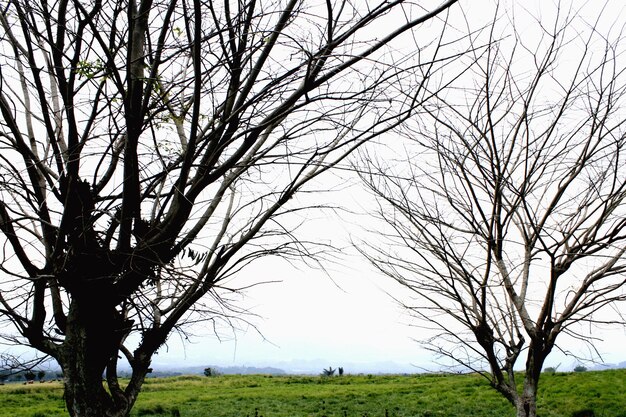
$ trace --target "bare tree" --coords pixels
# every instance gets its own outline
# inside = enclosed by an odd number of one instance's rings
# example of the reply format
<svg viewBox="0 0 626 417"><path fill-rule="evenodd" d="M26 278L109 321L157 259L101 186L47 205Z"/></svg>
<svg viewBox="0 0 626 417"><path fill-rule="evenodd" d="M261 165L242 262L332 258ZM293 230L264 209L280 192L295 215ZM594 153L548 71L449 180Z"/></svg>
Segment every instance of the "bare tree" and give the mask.
<svg viewBox="0 0 626 417"><path fill-rule="evenodd" d="M42 356L31 358L25 358L16 356L9 353L0 353L0 384L3 384L6 379L30 371L30 372L37 367L49 363L49 357Z"/></svg>
<svg viewBox="0 0 626 417"><path fill-rule="evenodd" d="M2 235L0 312L4 325L13 325L12 341L28 345L56 359L64 371L67 408L72 416L127 416L135 402L154 354L183 324L229 317L225 293L239 289L229 279L248 263L264 255L307 256L310 247L293 236L297 224L289 215L303 208L293 196L367 140L400 125L427 96L430 76L449 61L442 54L441 36L447 11L456 0L429 5L402 0L369 2L276 0L206 1L13 1L3 3L0 18L0 147L0 228ZM133 371L126 387L117 382L118 357L125 357ZM416 28L429 21L418 43Z"/></svg>
<svg viewBox="0 0 626 417"><path fill-rule="evenodd" d="M386 233L377 230L378 240L362 251L379 271L396 280L409 295L401 291L395 296L428 331L425 346L458 366L477 372L516 407L518 417L536 416L536 394L543 364L560 339L572 337L593 345L590 330L606 324L625 324L617 303L626 301L626 132L624 128L626 104L623 28L614 26L606 30L597 22L588 25L577 16L577 11L562 9L553 24L539 20L526 32L535 35L536 43L519 35L511 21L498 18L489 31L489 51L476 58L476 65L459 87L428 102L423 109L431 118L418 120L407 133L406 155L398 163L363 153L363 178L380 203L379 217L384 221ZM525 359L522 375L514 373ZM502 22L512 28L498 31Z"/></svg>

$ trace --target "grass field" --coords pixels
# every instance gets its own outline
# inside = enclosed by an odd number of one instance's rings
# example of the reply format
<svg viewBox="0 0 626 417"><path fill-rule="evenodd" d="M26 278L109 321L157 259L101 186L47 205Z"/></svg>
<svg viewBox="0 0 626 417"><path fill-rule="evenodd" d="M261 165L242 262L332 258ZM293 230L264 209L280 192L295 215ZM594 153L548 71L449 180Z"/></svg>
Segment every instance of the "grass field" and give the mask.
<svg viewBox="0 0 626 417"><path fill-rule="evenodd" d="M463 417L467 416L494 417L515 416L512 407L486 384L483 379L474 375L413 375L409 376L346 376L333 378L294 376L223 376L215 377L189 376L148 379L132 414L138 417L205 417L435 417ZM549 374L542 376L538 407L540 417L571 417L577 410L592 409L597 417L626 417L626 370ZM62 387L60 383L0 386L0 417L56 417L67 416L62 398Z"/></svg>

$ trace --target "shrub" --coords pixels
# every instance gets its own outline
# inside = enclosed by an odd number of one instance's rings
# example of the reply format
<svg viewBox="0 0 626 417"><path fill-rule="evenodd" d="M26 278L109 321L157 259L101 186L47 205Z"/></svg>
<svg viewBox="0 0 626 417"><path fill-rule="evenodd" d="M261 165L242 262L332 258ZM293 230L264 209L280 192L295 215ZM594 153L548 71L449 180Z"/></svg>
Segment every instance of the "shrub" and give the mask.
<svg viewBox="0 0 626 417"><path fill-rule="evenodd" d="M220 374L216 369L209 367L208 367L204 369L204 375L207 377L211 377L220 375Z"/></svg>
<svg viewBox="0 0 626 417"><path fill-rule="evenodd" d="M572 417L595 417L595 414L593 410L589 409L581 409L583 410L574 411L576 412L572 413Z"/></svg>
<svg viewBox="0 0 626 417"><path fill-rule="evenodd" d="M587 371L587 369L586 367L582 365L579 365L574 368L574 372L583 372Z"/></svg>
<svg viewBox="0 0 626 417"><path fill-rule="evenodd" d="M155 405L143 408L139 408L137 411L137 415L140 416L150 416L162 414L165 414L166 412L165 408L160 404Z"/></svg>

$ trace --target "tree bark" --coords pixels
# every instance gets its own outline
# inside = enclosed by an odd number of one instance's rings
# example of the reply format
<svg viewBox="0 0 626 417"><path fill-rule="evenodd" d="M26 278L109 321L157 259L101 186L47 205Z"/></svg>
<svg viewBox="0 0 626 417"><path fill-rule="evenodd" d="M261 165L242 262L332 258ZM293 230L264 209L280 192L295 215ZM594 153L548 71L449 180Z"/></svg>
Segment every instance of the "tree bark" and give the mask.
<svg viewBox="0 0 626 417"><path fill-rule="evenodd" d="M80 303L73 301L68 316L66 337L59 360L64 372L65 401L70 417L128 417L137 395L129 395L117 386L109 385L108 390L104 387L103 375L109 363L118 363L112 357L118 354L119 345L126 332L124 321L114 309L92 300L88 303Z"/></svg>
<svg viewBox="0 0 626 417"><path fill-rule="evenodd" d="M534 339L530 342L526 364L526 369L522 393L516 399L515 404L517 413L517 417L537 417L537 389L542 368L545 360L551 349L551 345L547 345L541 340Z"/></svg>
<svg viewBox="0 0 626 417"><path fill-rule="evenodd" d="M127 417L130 411L130 407L116 407L112 399L104 389L101 376L97 377L87 362L76 363L71 372L67 372L64 367L65 383L65 388L64 395L68 412L71 417Z"/></svg>
<svg viewBox="0 0 626 417"><path fill-rule="evenodd" d="M518 400L516 406L517 417L536 417L537 403L537 381L531 381L526 378L522 395L518 397Z"/></svg>

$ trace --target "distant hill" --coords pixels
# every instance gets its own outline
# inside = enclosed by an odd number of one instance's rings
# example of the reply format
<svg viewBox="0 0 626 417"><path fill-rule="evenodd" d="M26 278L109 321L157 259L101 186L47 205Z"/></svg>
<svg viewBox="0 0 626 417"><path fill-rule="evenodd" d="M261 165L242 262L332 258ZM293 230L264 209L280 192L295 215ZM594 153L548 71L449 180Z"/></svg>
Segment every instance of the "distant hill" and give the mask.
<svg viewBox="0 0 626 417"><path fill-rule="evenodd" d="M626 369L626 361L622 361L617 364L605 363L594 365L595 366L588 368L591 370L596 370L617 369Z"/></svg>
<svg viewBox="0 0 626 417"><path fill-rule="evenodd" d="M220 374L231 375L284 375L287 373L283 370L278 368L272 367L237 366L222 366L208 365L206 366L176 367L161 371L159 368L155 367L153 374L169 373L184 374L204 374L204 368L211 368Z"/></svg>
<svg viewBox="0 0 626 417"><path fill-rule="evenodd" d="M252 375L256 374L263 375L284 375L287 373L283 370L278 368L272 367L261 367L239 366L231 366L227 367L215 366L216 367L210 366L215 369L220 373L223 374ZM205 372L203 367L200 373Z"/></svg>
<svg viewBox="0 0 626 417"><path fill-rule="evenodd" d="M262 366L235 366L213 365L191 365L179 363L169 364L154 364L154 372L149 376L171 376L185 374L203 375L204 369L209 367L221 374L231 375L235 374L242 375L318 375L326 368L330 366L334 368L343 367L346 373L354 375L363 374L404 374L437 372L436 367L417 366L389 361L385 362L377 362L355 363L316 359L314 360L294 360L279 362ZM588 370L601 370L626 368L626 360L618 363L609 363L587 366ZM565 366L558 371L568 372L572 371L575 363L569 369Z"/></svg>

